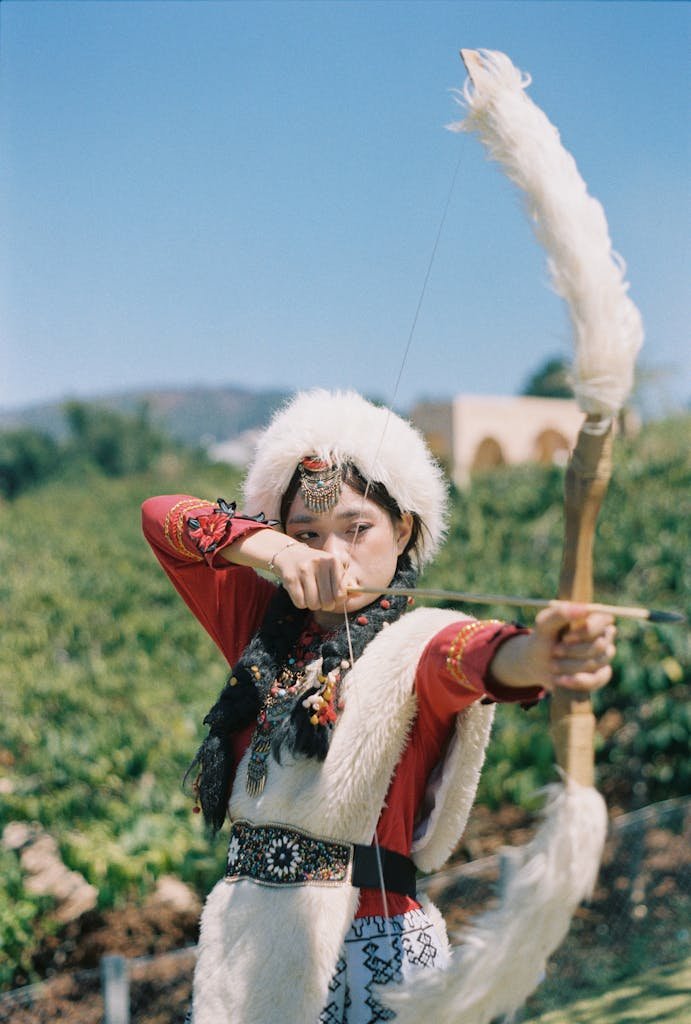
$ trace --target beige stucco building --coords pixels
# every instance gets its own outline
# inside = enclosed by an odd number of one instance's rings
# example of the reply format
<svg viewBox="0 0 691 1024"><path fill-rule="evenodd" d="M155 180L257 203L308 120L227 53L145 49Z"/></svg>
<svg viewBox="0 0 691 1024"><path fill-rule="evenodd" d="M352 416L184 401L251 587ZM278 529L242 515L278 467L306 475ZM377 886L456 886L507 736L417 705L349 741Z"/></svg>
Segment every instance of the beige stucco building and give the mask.
<svg viewBox="0 0 691 1024"><path fill-rule="evenodd" d="M446 467L457 486L466 486L473 471L528 462L564 464L575 442L584 417L575 400L534 397L461 395L448 402L427 402L416 404L411 413L411 419L423 433L434 453Z"/></svg>

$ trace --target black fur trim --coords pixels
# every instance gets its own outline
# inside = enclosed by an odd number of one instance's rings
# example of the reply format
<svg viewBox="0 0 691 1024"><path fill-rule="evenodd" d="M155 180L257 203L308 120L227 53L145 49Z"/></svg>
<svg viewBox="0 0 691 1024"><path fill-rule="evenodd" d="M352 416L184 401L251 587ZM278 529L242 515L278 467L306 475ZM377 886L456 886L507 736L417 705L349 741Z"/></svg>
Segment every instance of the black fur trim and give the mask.
<svg viewBox="0 0 691 1024"><path fill-rule="evenodd" d="M230 735L244 728L255 720L272 684L279 676L300 636L309 613L295 608L283 588L279 587L270 603L262 624L241 656L219 698L203 720L210 730L188 771L188 777L195 768L199 770L198 785L199 797L205 821L215 832L224 824L230 788L235 767L231 752ZM307 695L304 691L296 700L290 715L277 731L272 744L272 754L278 762L284 749L294 756L311 757L323 761L328 754L332 725L311 725L311 711L302 705ZM389 597L383 609L378 600L357 612L349 621L353 655L356 660L385 624L396 621L407 608L407 597ZM319 651L324 675L340 667L343 660L351 660L345 621L334 634L330 634ZM417 576L408 556L399 558L399 567L391 585L407 588L414 586ZM238 681L233 685L229 684L233 676ZM367 618L365 623L357 622L362 617Z"/></svg>

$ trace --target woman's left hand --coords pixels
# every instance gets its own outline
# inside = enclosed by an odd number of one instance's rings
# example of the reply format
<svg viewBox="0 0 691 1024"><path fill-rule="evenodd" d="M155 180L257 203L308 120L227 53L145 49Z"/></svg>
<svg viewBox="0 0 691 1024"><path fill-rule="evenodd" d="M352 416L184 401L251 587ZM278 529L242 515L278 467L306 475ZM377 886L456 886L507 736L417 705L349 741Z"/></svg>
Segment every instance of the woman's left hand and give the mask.
<svg viewBox="0 0 691 1024"><path fill-rule="evenodd" d="M556 602L538 614L532 636L534 644L532 653L538 675L542 676L542 685L549 690L560 687L587 692L598 690L609 682L612 675L611 662L615 653L616 628L612 616L598 612L588 612L586 606L568 602Z"/></svg>
<svg viewBox="0 0 691 1024"><path fill-rule="evenodd" d="M588 692L599 689L608 683L612 674L610 664L614 656L616 628L610 615L589 611L585 605L561 601L556 601L537 615L534 628L530 633L514 636L499 647L491 663L492 674L499 682L512 687L538 686L547 691L562 687Z"/></svg>

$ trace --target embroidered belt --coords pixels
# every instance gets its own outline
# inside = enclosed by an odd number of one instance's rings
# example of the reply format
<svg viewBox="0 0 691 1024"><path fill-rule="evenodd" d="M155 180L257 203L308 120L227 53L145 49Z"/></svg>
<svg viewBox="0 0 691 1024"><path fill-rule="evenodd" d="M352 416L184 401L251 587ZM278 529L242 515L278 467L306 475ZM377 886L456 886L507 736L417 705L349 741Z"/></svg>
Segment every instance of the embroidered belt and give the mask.
<svg viewBox="0 0 691 1024"><path fill-rule="evenodd" d="M384 890L416 898L416 869L412 860L392 850L319 838L302 830L280 824L256 825L241 819L232 823L225 880L230 883L245 877L267 886L302 885L306 884L337 885L348 883L359 888L380 888L383 877Z"/></svg>

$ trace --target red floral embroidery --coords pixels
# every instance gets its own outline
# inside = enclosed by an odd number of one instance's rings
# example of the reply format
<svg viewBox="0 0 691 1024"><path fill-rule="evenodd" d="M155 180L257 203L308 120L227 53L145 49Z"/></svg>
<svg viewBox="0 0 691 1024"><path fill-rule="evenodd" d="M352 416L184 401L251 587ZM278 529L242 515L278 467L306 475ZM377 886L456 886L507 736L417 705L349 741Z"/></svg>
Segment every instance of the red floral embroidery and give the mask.
<svg viewBox="0 0 691 1024"><path fill-rule="evenodd" d="M188 534L195 544L200 553L208 559L219 547L229 534L231 521L235 513L235 503L228 504L220 499L217 506L208 511L199 513L196 517L190 517L187 522Z"/></svg>
<svg viewBox="0 0 691 1024"><path fill-rule="evenodd" d="M272 520L267 520L262 512L254 516L236 515L236 502L227 503L223 498L218 498L216 506L187 519L187 531L189 536L194 542L198 550L202 554L209 565L211 565L213 553L220 548L229 535L231 528L231 521L235 518L240 520L273 526L279 525L278 521Z"/></svg>

